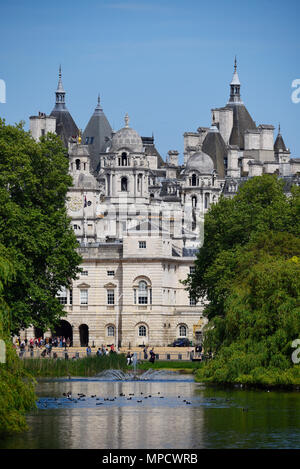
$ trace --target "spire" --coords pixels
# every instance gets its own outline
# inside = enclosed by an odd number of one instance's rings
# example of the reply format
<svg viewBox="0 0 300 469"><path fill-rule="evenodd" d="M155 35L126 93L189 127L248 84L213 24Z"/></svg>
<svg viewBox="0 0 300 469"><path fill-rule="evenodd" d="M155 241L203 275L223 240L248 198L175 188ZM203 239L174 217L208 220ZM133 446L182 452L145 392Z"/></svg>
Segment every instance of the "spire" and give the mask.
<svg viewBox="0 0 300 469"><path fill-rule="evenodd" d="M215 115L213 111L212 120L212 124L210 128L210 132L219 132L219 130L216 124L215 119Z"/></svg>
<svg viewBox="0 0 300 469"><path fill-rule="evenodd" d="M282 136L281 133L280 122L278 128L278 133L277 137L275 141L274 147L275 153L281 151L286 152L287 150Z"/></svg>
<svg viewBox="0 0 300 469"><path fill-rule="evenodd" d="M97 101L97 105L95 109L95 114L98 114L102 113L103 110L100 103L100 92L98 95Z"/></svg>
<svg viewBox="0 0 300 469"><path fill-rule="evenodd" d="M60 64L59 69L59 78L56 93L55 91L56 99L56 107L61 108L65 108L65 92L63 86L61 76L62 78L61 66Z"/></svg>
<svg viewBox="0 0 300 469"><path fill-rule="evenodd" d="M125 127L128 128L129 126L129 117L127 112L124 119L125 123Z"/></svg>
<svg viewBox="0 0 300 469"><path fill-rule="evenodd" d="M235 55L234 67L234 71L232 80L230 84L230 97L229 102L241 102L240 95L240 82L239 77L237 71L237 60Z"/></svg>

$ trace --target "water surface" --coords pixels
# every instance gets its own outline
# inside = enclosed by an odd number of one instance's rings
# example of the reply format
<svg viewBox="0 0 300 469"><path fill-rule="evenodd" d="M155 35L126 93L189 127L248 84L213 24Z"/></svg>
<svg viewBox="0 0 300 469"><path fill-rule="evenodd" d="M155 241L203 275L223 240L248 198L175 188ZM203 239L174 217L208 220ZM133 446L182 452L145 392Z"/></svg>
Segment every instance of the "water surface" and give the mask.
<svg viewBox="0 0 300 469"><path fill-rule="evenodd" d="M65 448L108 449L152 448L159 449L180 448L184 449L217 448L300 448L300 394L296 392L275 392L213 389L194 382L192 375L184 375L168 372L158 372L146 381L117 381L108 377L40 380L37 386L38 409L28 414L27 419L30 430L20 435L8 438L0 442L0 448L33 448L58 449ZM62 394L72 392L71 400ZM79 393L86 395L79 400Z"/></svg>

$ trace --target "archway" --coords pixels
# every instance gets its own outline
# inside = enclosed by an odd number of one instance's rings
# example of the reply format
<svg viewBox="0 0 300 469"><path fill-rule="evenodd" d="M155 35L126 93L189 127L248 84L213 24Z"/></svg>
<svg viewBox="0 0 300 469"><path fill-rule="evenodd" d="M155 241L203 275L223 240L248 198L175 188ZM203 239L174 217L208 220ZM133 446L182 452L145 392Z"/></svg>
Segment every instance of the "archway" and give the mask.
<svg viewBox="0 0 300 469"><path fill-rule="evenodd" d="M69 337L70 343L71 346L73 342L73 332L72 327L69 322L68 322L64 320L60 320L58 325L56 327L52 332L52 337L65 337L66 341Z"/></svg>
<svg viewBox="0 0 300 469"><path fill-rule="evenodd" d="M42 329L37 327L34 327L34 335L36 339L42 338L44 337L44 333Z"/></svg>
<svg viewBox="0 0 300 469"><path fill-rule="evenodd" d="M89 329L87 325L85 324L81 324L79 327L80 345L82 347L88 346L89 340Z"/></svg>

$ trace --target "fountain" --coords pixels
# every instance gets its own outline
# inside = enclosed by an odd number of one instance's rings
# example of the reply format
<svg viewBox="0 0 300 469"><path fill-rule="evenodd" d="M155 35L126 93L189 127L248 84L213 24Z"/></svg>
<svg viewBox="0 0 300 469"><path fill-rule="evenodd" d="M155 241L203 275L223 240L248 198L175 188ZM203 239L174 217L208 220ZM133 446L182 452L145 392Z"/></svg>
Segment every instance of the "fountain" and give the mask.
<svg viewBox="0 0 300 469"><path fill-rule="evenodd" d="M137 373L136 363L133 372L124 372L121 370L107 370L100 373L96 376L107 380L128 381L145 381L150 380L157 379L161 378L161 376L166 374L164 370L155 370L149 369L145 372Z"/></svg>

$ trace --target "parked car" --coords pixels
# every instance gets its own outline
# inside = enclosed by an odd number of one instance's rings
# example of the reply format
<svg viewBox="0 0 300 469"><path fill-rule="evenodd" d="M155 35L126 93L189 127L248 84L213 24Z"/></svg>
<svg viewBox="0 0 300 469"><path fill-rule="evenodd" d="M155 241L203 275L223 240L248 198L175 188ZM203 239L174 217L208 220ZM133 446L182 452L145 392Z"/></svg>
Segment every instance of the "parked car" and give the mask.
<svg viewBox="0 0 300 469"><path fill-rule="evenodd" d="M175 340L172 345L174 347L187 347L191 345L191 342L186 338L179 338Z"/></svg>

